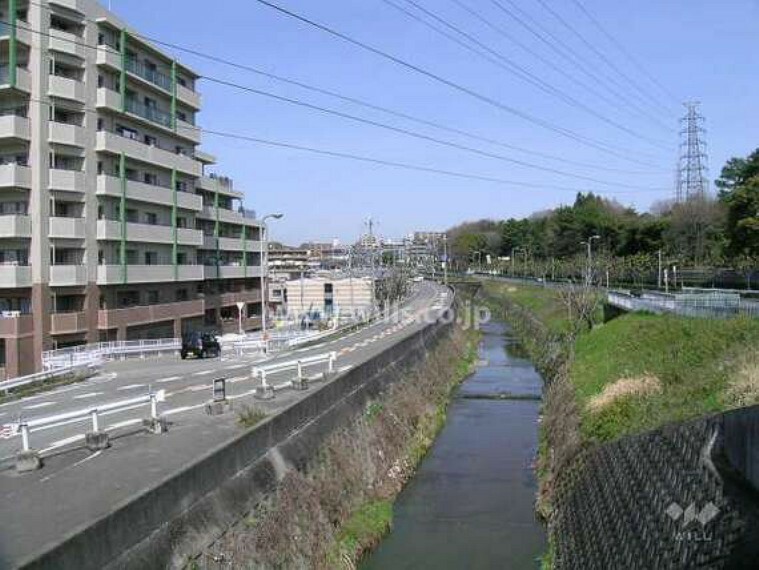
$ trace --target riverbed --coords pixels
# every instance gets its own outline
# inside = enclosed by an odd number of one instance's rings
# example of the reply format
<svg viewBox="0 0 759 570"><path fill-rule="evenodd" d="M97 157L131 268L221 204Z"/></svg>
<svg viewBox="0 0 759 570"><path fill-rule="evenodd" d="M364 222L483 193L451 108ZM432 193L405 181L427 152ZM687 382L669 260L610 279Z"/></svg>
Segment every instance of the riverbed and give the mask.
<svg viewBox="0 0 759 570"><path fill-rule="evenodd" d="M537 484L533 467L538 441L538 418L542 379L521 350L513 334L505 324L493 321L484 326L480 348L480 361L476 370L458 389L448 410L447 422L413 478L399 496L394 506L393 530L362 565L362 570L435 569L487 569L534 568L539 567L538 558L545 550L545 531L533 514Z"/></svg>

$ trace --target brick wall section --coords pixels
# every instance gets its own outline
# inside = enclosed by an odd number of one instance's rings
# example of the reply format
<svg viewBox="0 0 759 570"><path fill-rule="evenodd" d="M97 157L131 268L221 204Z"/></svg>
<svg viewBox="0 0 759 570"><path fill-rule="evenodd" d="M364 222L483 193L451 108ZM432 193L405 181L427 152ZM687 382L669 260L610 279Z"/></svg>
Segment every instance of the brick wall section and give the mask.
<svg viewBox="0 0 759 570"><path fill-rule="evenodd" d="M759 567L759 490L757 486L759 457L759 405L682 424L676 424L583 451L561 475L555 498L555 510L550 529L555 544L555 568L560 569L650 569L717 568L734 569ZM719 509L713 519L706 517L709 502ZM701 515L706 525L691 515Z"/></svg>

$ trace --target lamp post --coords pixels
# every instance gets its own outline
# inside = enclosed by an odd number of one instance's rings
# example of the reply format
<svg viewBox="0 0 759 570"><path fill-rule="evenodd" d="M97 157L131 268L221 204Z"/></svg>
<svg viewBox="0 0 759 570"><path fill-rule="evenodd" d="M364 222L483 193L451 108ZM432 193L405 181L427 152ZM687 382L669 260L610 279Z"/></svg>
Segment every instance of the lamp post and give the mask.
<svg viewBox="0 0 759 570"><path fill-rule="evenodd" d="M266 342L266 330L267 298L265 284L265 274L268 274L264 243L268 237L266 234L266 219L273 219L277 220L282 218L284 214L278 213L274 213L263 216L261 220L260 253L261 274L260 278L261 282L262 306L261 325L261 335L262 341Z"/></svg>
<svg viewBox="0 0 759 570"><path fill-rule="evenodd" d="M582 241L581 245L587 245L587 258L588 262L586 278L586 284L589 285L592 283L592 241L595 239L600 239L600 235L594 235L589 237L586 241Z"/></svg>
<svg viewBox="0 0 759 570"><path fill-rule="evenodd" d="M662 283L662 251L660 248L657 253L658 253L658 261L657 284L657 289L661 289Z"/></svg>
<svg viewBox="0 0 759 570"><path fill-rule="evenodd" d="M447 238L447 234L443 234L444 254L443 256L444 258L443 264L444 274L444 285L448 285L448 257Z"/></svg>
<svg viewBox="0 0 759 570"><path fill-rule="evenodd" d="M238 309L239 316L238 320L239 326L239 334L242 335L244 334L243 325L243 308L245 307L245 303L241 301L237 301L236 305Z"/></svg>

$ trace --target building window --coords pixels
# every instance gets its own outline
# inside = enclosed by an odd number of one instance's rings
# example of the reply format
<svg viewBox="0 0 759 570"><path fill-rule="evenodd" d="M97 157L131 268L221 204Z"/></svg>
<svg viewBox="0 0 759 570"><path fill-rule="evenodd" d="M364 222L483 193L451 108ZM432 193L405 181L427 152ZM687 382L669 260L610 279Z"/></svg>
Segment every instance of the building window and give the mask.
<svg viewBox="0 0 759 570"><path fill-rule="evenodd" d="M177 217L177 224L176 224L178 228L185 228L187 227L187 223L185 218L181 217Z"/></svg>
<svg viewBox="0 0 759 570"><path fill-rule="evenodd" d="M157 290L150 290L147 295L148 303L149 304L158 304L160 300L159 291Z"/></svg>
<svg viewBox="0 0 759 570"><path fill-rule="evenodd" d="M137 210L133 209L127 209L126 212L126 221L132 223L137 223L138 221L138 214Z"/></svg>
<svg viewBox="0 0 759 570"><path fill-rule="evenodd" d="M157 225L158 221L157 214L149 212L145 214L145 223L149 225Z"/></svg>
<svg viewBox="0 0 759 570"><path fill-rule="evenodd" d="M157 146L157 141L156 137L149 135L145 135L144 137L144 141L146 145L151 146Z"/></svg>
<svg viewBox="0 0 759 570"><path fill-rule="evenodd" d="M156 174L150 173L145 172L144 175L143 179L145 184L152 185L158 185L158 179Z"/></svg>
<svg viewBox="0 0 759 570"><path fill-rule="evenodd" d="M138 255L136 250L126 250L126 263L132 265L136 265L138 262Z"/></svg>
<svg viewBox="0 0 759 570"><path fill-rule="evenodd" d="M145 252L144 256L145 264L146 265L157 265L158 263L158 257L157 252Z"/></svg>
<svg viewBox="0 0 759 570"><path fill-rule="evenodd" d="M180 265L186 265L187 263L187 254L183 252L178 252L177 255L177 264Z"/></svg>
<svg viewBox="0 0 759 570"><path fill-rule="evenodd" d="M189 299L188 290L183 288L184 289L178 289L176 292L176 301L179 302L187 301Z"/></svg>
<svg viewBox="0 0 759 570"><path fill-rule="evenodd" d="M138 140L139 138L138 132L136 130L126 127L122 125L117 125L115 130L117 134L123 137L128 138L132 140Z"/></svg>

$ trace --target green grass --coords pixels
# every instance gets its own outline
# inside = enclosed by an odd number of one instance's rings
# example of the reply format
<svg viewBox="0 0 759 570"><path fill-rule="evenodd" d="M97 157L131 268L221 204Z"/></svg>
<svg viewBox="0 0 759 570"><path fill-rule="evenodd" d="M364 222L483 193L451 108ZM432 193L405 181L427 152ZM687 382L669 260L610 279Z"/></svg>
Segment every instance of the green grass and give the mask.
<svg viewBox="0 0 759 570"><path fill-rule="evenodd" d="M486 296L495 300L506 298L530 311L535 315L551 330L558 333L566 332L569 325L566 308L563 306L554 289L539 286L506 284L485 280L482 285Z"/></svg>
<svg viewBox="0 0 759 570"><path fill-rule="evenodd" d="M356 552L361 552L376 545L389 530L393 523L393 503L389 500L379 500L365 503L350 516L341 527L336 540L327 559L335 563L347 556L353 558Z"/></svg>
<svg viewBox="0 0 759 570"><path fill-rule="evenodd" d="M581 430L584 438L596 441L607 441L621 436L654 428L669 422L689 419L730 407L724 393L732 370L732 361L743 351L759 349L759 321L755 319L737 319L715 320L627 313L577 338L574 361L571 366L571 377L581 409ZM600 393L605 386L622 378L639 376L645 374L657 376L662 385L662 393L621 398L599 412L590 413L585 407L590 398Z"/></svg>

